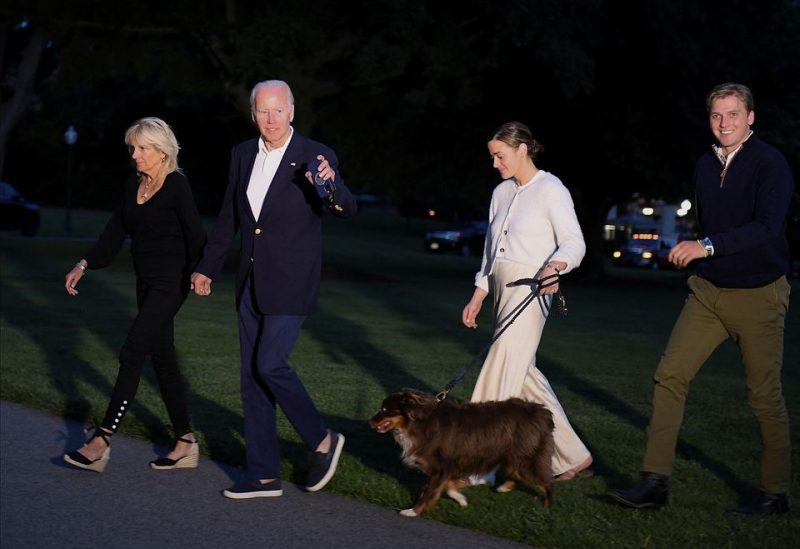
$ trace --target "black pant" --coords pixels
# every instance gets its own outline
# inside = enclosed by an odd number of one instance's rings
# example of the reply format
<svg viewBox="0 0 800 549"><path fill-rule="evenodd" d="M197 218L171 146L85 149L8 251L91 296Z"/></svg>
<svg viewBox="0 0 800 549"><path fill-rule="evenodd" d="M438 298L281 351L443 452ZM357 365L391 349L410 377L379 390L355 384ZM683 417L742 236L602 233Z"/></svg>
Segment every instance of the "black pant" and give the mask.
<svg viewBox="0 0 800 549"><path fill-rule="evenodd" d="M166 276L137 276L137 296L138 314L132 325L119 356L119 372L109 405L100 427L115 433L122 419L129 410L138 388L146 355L151 355L161 394L177 437L192 431L186 401L186 384L179 370L174 344L174 318L185 300L189 290L188 277L179 273Z"/></svg>

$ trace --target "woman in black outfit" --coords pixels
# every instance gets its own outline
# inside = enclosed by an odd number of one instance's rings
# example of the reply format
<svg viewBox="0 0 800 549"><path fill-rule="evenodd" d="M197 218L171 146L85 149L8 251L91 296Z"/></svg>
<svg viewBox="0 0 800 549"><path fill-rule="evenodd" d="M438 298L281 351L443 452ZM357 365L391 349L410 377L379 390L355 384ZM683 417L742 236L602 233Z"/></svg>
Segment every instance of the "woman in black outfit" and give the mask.
<svg viewBox="0 0 800 549"><path fill-rule="evenodd" d="M150 463L153 469L193 468L197 466L199 449L190 424L186 400L186 385L178 367L174 343L174 318L189 292L189 277L199 259L206 237L188 182L177 165L178 143L169 125L157 118L144 118L134 123L126 132L125 140L137 170L126 182L122 203L113 214L100 237L66 276L65 289L71 295L79 295L75 287L88 269L100 269L112 263L129 234L135 271L138 313L120 352L118 377L104 418L90 439L80 449L64 455L65 461L80 468L103 472L109 460L111 439L131 405L138 387L146 355L151 356L162 396L176 436L176 445L167 456Z"/></svg>

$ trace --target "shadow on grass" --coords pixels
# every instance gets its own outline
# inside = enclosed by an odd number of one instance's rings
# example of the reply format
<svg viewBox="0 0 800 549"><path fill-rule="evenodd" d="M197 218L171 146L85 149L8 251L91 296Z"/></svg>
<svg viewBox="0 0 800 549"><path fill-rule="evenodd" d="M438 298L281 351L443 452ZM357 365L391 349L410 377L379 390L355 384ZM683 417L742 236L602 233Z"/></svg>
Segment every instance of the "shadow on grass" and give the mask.
<svg viewBox="0 0 800 549"><path fill-rule="evenodd" d="M343 355L353 359L364 374L377 382L386 394L408 385L434 394L437 390L426 380L412 374L397 358L361 341L357 337L337 337L339 328L342 334L358 334L362 329L358 323L328 311L321 311L318 322L308 323L307 328L324 346L332 360L341 362ZM346 276L361 283L359 290L384 308L405 319L408 325L422 325L419 319L445 319L459 312L449 310L449 305L418 295L413 299L398 299L389 289L391 285L406 284L410 294L414 287L414 282L387 279L369 271L361 271L352 268L346 273L341 269L331 271L337 276ZM649 423L648 417L610 391L575 374L555 362L543 361L540 366L550 380L624 421L637 430L644 431ZM678 440L677 455L701 465L743 497L750 493L751 485L739 477L730 466L711 456L700 446ZM629 293L632 289L646 293L653 289L674 293L677 307L685 291L685 275L681 273L667 273L654 281L645 278L629 277L620 278L607 277L601 282L606 290L610 287ZM392 451L391 445L381 445L380 451L367 437L363 445L357 438L350 447L350 451L358 454L364 464L376 470L407 479L402 466L393 466L398 460L398 450ZM441 329L422 326L419 336L422 346L427 337L450 340L470 348L475 347L474 338L465 338L455 329ZM595 451L593 469L611 484L623 483L630 479L630 475L611 466ZM591 291L598 281L579 281L583 291ZM337 334L326 331L325 326L337 326ZM573 425L583 440L587 440L578 425ZM357 410L365 410L366 403L358 402ZM481 369L478 363L473 370ZM366 437L369 429L364 427ZM468 384L469 378L461 383Z"/></svg>
<svg viewBox="0 0 800 549"><path fill-rule="evenodd" d="M83 360L77 346L84 331L90 331L111 350L119 346L125 333L111 334L105 327L122 325L120 318L130 319L133 300L117 286L106 284L100 276L83 282L92 285L92 294L102 295L104 307L94 307L92 316L82 315L78 307L52 298L52 294L63 292L61 271L54 273L52 262L47 262L30 247L19 244L4 248L3 259L21 273L29 274L38 294L19 292L3 300L14 305L0 311L7 322L40 344L53 385L65 398L63 414L86 422L92 412L90 402L80 392L81 385L94 386L101 394L110 395L112 387L97 367ZM340 272L343 279L352 282L345 289L367 292L369 299L389 311L407 326L408 336L424 346L427 341L450 341L470 353L477 352L487 340L483 334L467 331L454 320L460 312L451 295L442 300L437 292L453 291L445 286L453 281L425 283L425 276L435 277L422 268L409 281L375 277L361 285L362 278L371 276L370 272ZM435 372L415 364L404 363L402 353L387 353L382 347L366 342L363 325L346 310L338 311L321 308L310 317L303 329L323 345L331 363L353 361L366 380L365 387L373 381L387 394L405 386L436 393L438 380L446 381L463 364L455 364L445 372ZM425 480L421 474L402 465L399 457L400 451L392 439L372 432L363 418L370 415L378 402L367 402L368 391L356 390L356 417L326 416L328 424L347 435L346 452L366 467L398 479L414 497ZM190 391L190 410L211 458L228 463L245 464L241 413L221 406L212 400ZM553 362L542 362L542 368L550 380L623 420L637 430L644 430L649 418L611 392ZM679 442L678 454L700 464L741 494L748 493L748 485L736 476L731 469L695 445ZM148 437L155 442L171 442L172 436L156 413L145 405L139 404L136 409L137 419L141 419ZM292 479L301 479L308 449L297 442L281 439L283 459L292 462ZM614 483L628 477L607 465L602 456L595 455L595 470ZM67 309L68 315L43 316L41 303L48 303L50 309ZM68 433L66 444L79 445L80 433ZM683 282L670 279L665 287L682 287ZM147 368L144 380L154 385L151 369ZM469 377L462 382L461 390L465 390L471 382ZM128 275L132 295L133 273ZM617 284L628 289L628 282Z"/></svg>
<svg viewBox="0 0 800 549"><path fill-rule="evenodd" d="M542 360L541 368L548 373L547 378L554 384L564 386L584 400L604 409L608 413L624 420L637 430L643 431L647 428L650 418L608 391L575 375L555 362ZM749 495L753 488L750 484L738 477L732 469L724 463L708 455L702 448L678 439L677 454L684 458L698 463L711 472L741 496ZM592 468L599 474L607 478L611 485L630 483L632 473L623 473L608 465L602 457L593 452L594 461ZM580 428L572 424L581 439L587 440ZM645 448L641 448L642 456Z"/></svg>
<svg viewBox="0 0 800 549"><path fill-rule="evenodd" d="M43 300L51 309L62 310L56 314L42 315L42 307L21 292L14 292L12 312L5 307L0 312L9 324L39 344L53 386L64 398L62 410L53 410L63 416L98 426L101 418L93 415L96 411L81 390L81 385L88 385L110 398L113 387L100 372L104 365L93 365L81 358L79 346L84 330L91 332L109 349L120 348L125 334L113 334L103 327L124 324L127 328L132 320L132 298L105 282L102 276L86 277L82 285L85 289L91 284L91 293L104 301L104 307L92 307L92 315L81 314L80 305L74 300L89 299L85 296L67 297L60 281L61 273L52 273L53 265L26 247L17 246L14 254L6 253L3 259L24 273L46 273L40 278L32 278ZM190 414L196 416L198 430L205 433L204 439L212 458L223 458L227 461L243 461L243 447L236 436L241 430L241 416L193 392L189 389ZM141 402L137 402L132 411L145 427L147 439L158 443L171 444L174 436L157 414ZM83 432L70 432L65 438L65 450L70 451L81 446L87 434ZM157 386L153 372L146 364L142 379L153 387ZM132 292L136 280L131 272L130 287ZM53 297L49 292L56 292L58 297Z"/></svg>

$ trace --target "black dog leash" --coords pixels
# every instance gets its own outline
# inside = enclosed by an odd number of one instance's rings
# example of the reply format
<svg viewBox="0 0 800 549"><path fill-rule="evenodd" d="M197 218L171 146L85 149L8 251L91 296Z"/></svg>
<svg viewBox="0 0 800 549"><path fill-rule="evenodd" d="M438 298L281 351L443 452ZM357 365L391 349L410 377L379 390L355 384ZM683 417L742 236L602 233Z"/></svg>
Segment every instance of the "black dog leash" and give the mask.
<svg viewBox="0 0 800 549"><path fill-rule="evenodd" d="M552 274L541 279L531 278L523 278L506 284L506 287L526 285L530 287L532 291L511 311L509 319L495 335L491 340L470 363L459 371L454 378L447 383L443 391L437 394L436 399L438 403L447 398L449 393L463 378L471 367L478 362L481 358L532 302L538 298L543 311L549 315L550 307L541 291L542 289L559 284L559 274ZM553 297L557 300L559 313L563 316L567 314L566 300L559 289Z"/></svg>
<svg viewBox="0 0 800 549"><path fill-rule="evenodd" d="M541 289L559 284L559 274L553 274L541 279L529 278L519 279L506 285L508 287L523 285L529 285L534 293L534 285L537 289L536 291L542 310L548 316L551 308L544 296L538 293ZM557 303L557 309L561 316L566 316L568 311L565 299L560 289L552 296Z"/></svg>

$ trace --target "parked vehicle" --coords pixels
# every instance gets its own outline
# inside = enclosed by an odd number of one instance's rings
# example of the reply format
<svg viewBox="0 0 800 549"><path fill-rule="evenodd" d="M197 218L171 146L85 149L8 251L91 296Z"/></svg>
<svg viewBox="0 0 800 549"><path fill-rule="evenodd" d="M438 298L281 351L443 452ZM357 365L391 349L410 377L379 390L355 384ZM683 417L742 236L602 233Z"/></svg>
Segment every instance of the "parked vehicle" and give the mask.
<svg viewBox="0 0 800 549"><path fill-rule="evenodd" d="M0 182L0 230L18 230L25 236L34 236L38 231L40 223L40 211L38 205L27 200L14 186L7 182Z"/></svg>
<svg viewBox="0 0 800 549"><path fill-rule="evenodd" d="M661 240L657 234L637 234L626 242L619 246L614 248L612 255L612 262L616 265L623 266L646 267L657 269L662 269L673 268L667 259L671 247Z"/></svg>
<svg viewBox="0 0 800 549"><path fill-rule="evenodd" d="M430 231L425 234L424 244L427 252L453 252L465 256L482 254L488 222L484 221L472 221L442 230Z"/></svg>

